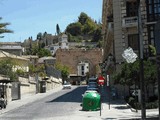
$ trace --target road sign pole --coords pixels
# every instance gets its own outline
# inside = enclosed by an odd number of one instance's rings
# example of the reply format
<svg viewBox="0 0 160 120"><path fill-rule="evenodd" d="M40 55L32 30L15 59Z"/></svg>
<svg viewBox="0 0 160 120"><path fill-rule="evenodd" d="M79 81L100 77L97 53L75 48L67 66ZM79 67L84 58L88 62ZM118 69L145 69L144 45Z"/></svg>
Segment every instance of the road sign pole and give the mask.
<svg viewBox="0 0 160 120"><path fill-rule="evenodd" d="M101 107L102 103L102 86L100 85L101 90L100 91L100 115L101 117L101 113L102 105Z"/></svg>
<svg viewBox="0 0 160 120"><path fill-rule="evenodd" d="M111 95L110 88L110 75L107 75L107 83L108 91L108 95L109 103L108 101L109 111L110 109L110 98L111 100L110 96L111 98L110 93Z"/></svg>

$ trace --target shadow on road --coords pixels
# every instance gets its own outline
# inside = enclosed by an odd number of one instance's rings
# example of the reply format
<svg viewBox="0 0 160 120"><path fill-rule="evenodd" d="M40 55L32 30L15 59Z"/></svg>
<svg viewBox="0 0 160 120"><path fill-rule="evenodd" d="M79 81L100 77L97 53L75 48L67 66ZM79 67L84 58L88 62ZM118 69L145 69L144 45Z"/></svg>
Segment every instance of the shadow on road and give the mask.
<svg viewBox="0 0 160 120"><path fill-rule="evenodd" d="M81 86L79 87L78 87L75 89L71 91L66 93L67 94L63 94L62 96L57 97L57 98L47 102L76 102L81 103L82 101L82 95L86 90L86 86Z"/></svg>

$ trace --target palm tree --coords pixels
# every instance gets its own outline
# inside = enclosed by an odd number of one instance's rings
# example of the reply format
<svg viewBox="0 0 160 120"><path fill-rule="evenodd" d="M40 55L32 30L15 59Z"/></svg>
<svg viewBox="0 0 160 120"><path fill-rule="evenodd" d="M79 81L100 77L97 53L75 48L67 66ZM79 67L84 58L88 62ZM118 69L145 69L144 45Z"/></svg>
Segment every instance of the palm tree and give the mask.
<svg viewBox="0 0 160 120"><path fill-rule="evenodd" d="M13 31L8 29L6 29L6 26L11 24L10 23L0 23L0 34L7 33L13 33ZM0 36L0 38L3 38L5 36ZM0 21L2 18L3 17L0 17Z"/></svg>

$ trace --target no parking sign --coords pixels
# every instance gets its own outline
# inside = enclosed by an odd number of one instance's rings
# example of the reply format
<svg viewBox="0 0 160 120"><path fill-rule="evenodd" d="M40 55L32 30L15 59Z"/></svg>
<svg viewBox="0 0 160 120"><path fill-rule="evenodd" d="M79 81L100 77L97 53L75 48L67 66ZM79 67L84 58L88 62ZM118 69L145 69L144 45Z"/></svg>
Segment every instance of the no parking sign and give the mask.
<svg viewBox="0 0 160 120"><path fill-rule="evenodd" d="M100 85L104 85L105 78L103 76L99 76L98 79L98 84Z"/></svg>

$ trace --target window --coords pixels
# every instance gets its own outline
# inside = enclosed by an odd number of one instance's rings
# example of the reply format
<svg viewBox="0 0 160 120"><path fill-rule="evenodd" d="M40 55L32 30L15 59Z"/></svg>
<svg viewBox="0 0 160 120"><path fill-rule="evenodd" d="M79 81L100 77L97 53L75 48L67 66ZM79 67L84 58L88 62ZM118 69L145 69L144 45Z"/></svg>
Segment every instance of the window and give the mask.
<svg viewBox="0 0 160 120"><path fill-rule="evenodd" d="M50 50L54 50L54 47L51 47Z"/></svg>
<svg viewBox="0 0 160 120"><path fill-rule="evenodd" d="M136 1L131 1L133 2L127 2L126 5L127 13L127 17L131 17L138 16L138 8L137 10L138 6Z"/></svg>
<svg viewBox="0 0 160 120"><path fill-rule="evenodd" d="M84 66L81 66L81 70L84 70Z"/></svg>
<svg viewBox="0 0 160 120"><path fill-rule="evenodd" d="M84 75L84 71L83 70L81 74Z"/></svg>
<svg viewBox="0 0 160 120"><path fill-rule="evenodd" d="M134 50L138 50L138 34L130 34L132 35L128 35L128 46L132 48Z"/></svg>
<svg viewBox="0 0 160 120"><path fill-rule="evenodd" d="M148 44L151 45L155 46L155 34L153 33L155 33L154 29L154 25L150 25L146 27L148 27ZM149 55L151 56L151 51L149 51Z"/></svg>
<svg viewBox="0 0 160 120"><path fill-rule="evenodd" d="M147 19L149 22L156 21L159 19L160 15L160 0L146 0L147 8L147 18L149 19Z"/></svg>

